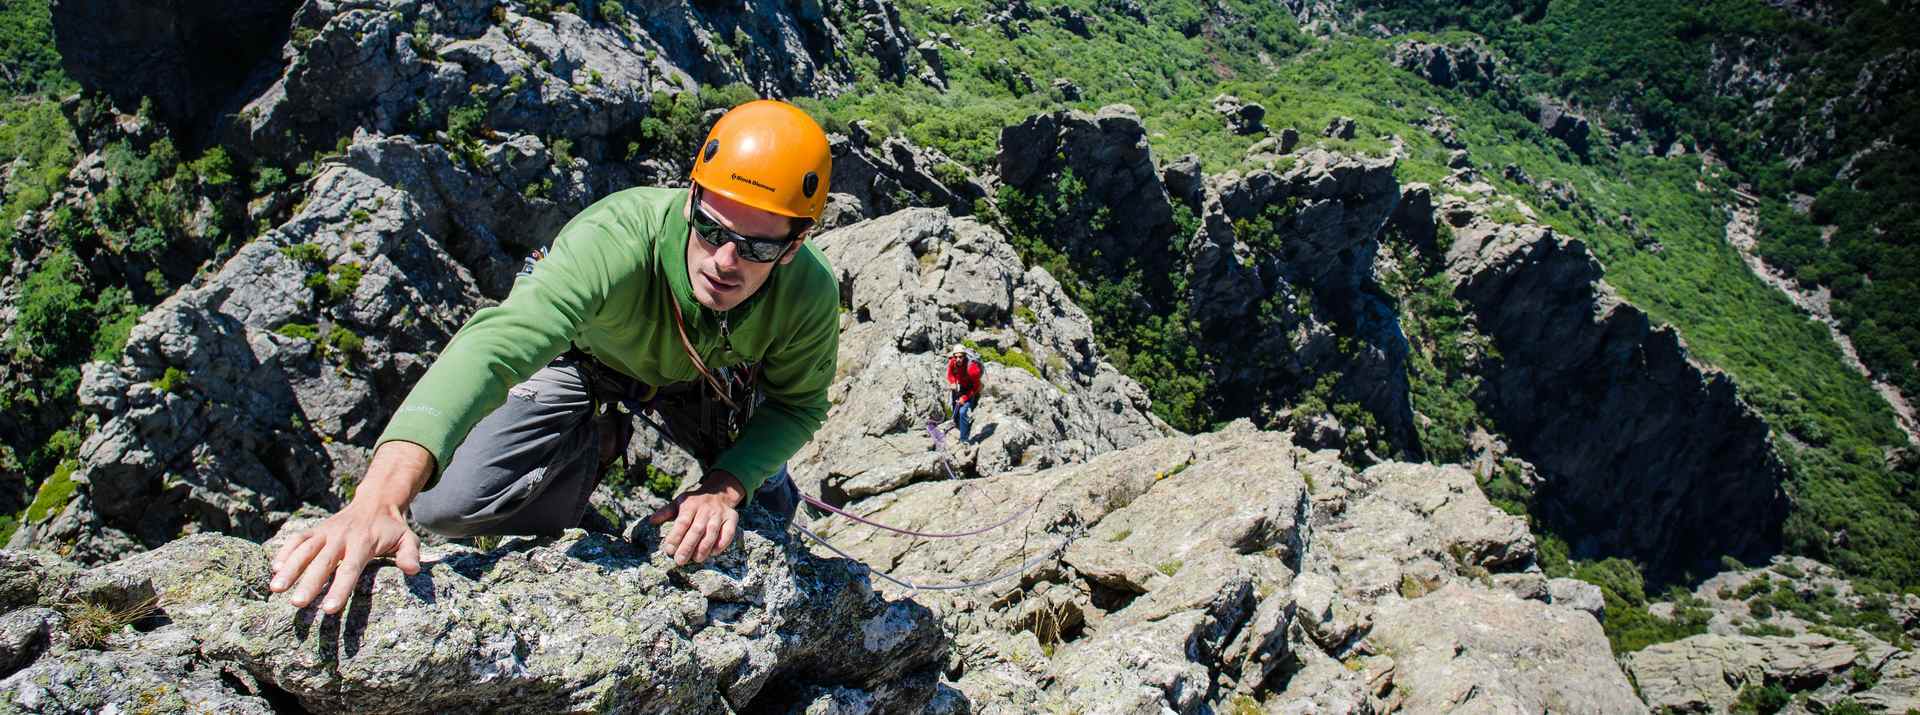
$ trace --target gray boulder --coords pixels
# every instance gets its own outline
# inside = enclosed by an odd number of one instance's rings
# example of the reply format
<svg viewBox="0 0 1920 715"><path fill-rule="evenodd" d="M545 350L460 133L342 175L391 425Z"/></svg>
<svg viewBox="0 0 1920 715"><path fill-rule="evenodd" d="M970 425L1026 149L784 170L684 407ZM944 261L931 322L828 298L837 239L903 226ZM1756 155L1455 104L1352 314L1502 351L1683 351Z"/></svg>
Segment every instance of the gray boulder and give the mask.
<svg viewBox="0 0 1920 715"><path fill-rule="evenodd" d="M676 569L658 549L658 531L646 529L631 543L575 531L556 539L516 539L490 553L459 547L427 551L422 574L409 578L382 561L365 575L343 616L322 618L265 592L269 558L263 546L223 536L201 535L86 573L60 598L102 602L158 596L162 625L112 636L113 654L76 649L50 653L0 684L0 702L31 710L88 709L159 696L184 708L270 712L260 697L271 692L315 711L401 712L485 709L503 712L599 710L704 712L781 706L797 693L832 685L884 712L916 711L930 698L948 640L927 608L874 595L860 565L809 557L783 538L748 531L734 547L703 567Z"/></svg>
<svg viewBox="0 0 1920 715"><path fill-rule="evenodd" d="M1266 130L1262 123L1266 109L1257 103L1245 102L1232 95L1223 94L1215 97L1212 101L1214 111L1224 116L1230 132L1241 135L1257 134Z"/></svg>
<svg viewBox="0 0 1920 715"><path fill-rule="evenodd" d="M1388 710L1498 712L1641 713L1647 710L1614 660L1598 622L1580 612L1453 584L1418 599L1386 598L1380 604L1368 644L1394 661Z"/></svg>
<svg viewBox="0 0 1920 715"><path fill-rule="evenodd" d="M1061 77L1053 80L1050 84L1051 89L1058 94L1062 101L1073 102L1081 101L1083 97L1080 87L1068 78Z"/></svg>
<svg viewBox="0 0 1920 715"><path fill-rule="evenodd" d="M1205 176L1203 172L1203 165L1197 154L1187 154L1165 165L1161 173L1162 182L1172 198L1191 207L1200 205L1204 188Z"/></svg>
<svg viewBox="0 0 1920 715"><path fill-rule="evenodd" d="M1591 614L1598 620L1604 621L1605 604L1603 592L1596 585L1570 578L1554 578L1547 581L1548 597L1549 602L1558 605L1565 605L1571 608Z"/></svg>
<svg viewBox="0 0 1920 715"><path fill-rule="evenodd" d="M1795 691L1833 680L1851 668L1860 653L1853 645L1824 636L1761 637L1702 634L1674 642L1657 644L1627 656L1626 663L1648 705L1654 709L1671 708L1680 711L1724 711L1730 708L1743 686L1788 683Z"/></svg>
<svg viewBox="0 0 1920 715"><path fill-rule="evenodd" d="M1323 136L1336 139L1349 140L1355 138L1357 127L1355 120L1349 117L1341 116L1331 120L1322 132Z"/></svg>
<svg viewBox="0 0 1920 715"><path fill-rule="evenodd" d="M1510 86L1511 80L1501 74L1501 64L1491 49L1478 42L1451 44L1439 44L1416 40L1405 40L1394 45L1388 54L1390 62L1417 75L1439 87L1460 89L1471 94L1480 94Z"/></svg>
<svg viewBox="0 0 1920 715"><path fill-rule="evenodd" d="M1564 141L1575 153L1585 156L1590 150L1589 139L1591 128L1587 118L1575 113L1562 102L1551 97L1539 96L1528 109L1528 114L1548 135Z"/></svg>

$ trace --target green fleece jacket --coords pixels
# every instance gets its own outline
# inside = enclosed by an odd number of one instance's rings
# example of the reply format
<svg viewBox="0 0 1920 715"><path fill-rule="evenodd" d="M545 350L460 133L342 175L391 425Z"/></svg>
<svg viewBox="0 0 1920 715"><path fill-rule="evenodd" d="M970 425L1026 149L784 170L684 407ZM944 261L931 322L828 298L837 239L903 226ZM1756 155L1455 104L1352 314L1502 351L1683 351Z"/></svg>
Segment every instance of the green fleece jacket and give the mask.
<svg viewBox="0 0 1920 715"><path fill-rule="evenodd" d="M706 309L693 298L685 261L689 229L682 212L688 195L685 189L635 188L616 193L583 210L558 233L545 257L516 282L504 303L478 311L456 334L405 400L378 441L407 441L425 447L437 461L435 480L474 425L506 400L507 391L575 344L602 362L646 384L660 386L700 379L677 336L670 300L679 301L689 337L710 369L761 361L760 383L767 398L743 428L737 442L708 468L724 470L737 477L750 495L801 447L824 421L829 407L828 388L837 368L838 284L824 256L809 243L786 265L776 265L756 295L724 314Z"/></svg>

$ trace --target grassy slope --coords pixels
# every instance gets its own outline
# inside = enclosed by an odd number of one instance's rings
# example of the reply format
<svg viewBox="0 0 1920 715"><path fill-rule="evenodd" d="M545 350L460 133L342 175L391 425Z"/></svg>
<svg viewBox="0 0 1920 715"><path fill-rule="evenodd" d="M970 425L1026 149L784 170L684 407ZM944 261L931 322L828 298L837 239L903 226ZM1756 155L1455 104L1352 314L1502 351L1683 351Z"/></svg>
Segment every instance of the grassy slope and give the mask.
<svg viewBox="0 0 1920 715"><path fill-rule="evenodd" d="M1734 374L1744 394L1780 432L1794 476L1789 488L1796 506L1787 529L1791 550L1821 558L1888 586L1920 585L1920 523L1912 487L1882 464L1882 448L1902 443L1888 410L1861 377L1847 369L1824 331L1750 274L1724 239L1729 178L1692 158L1662 159L1601 150L1584 162L1518 115L1486 101L1435 88L1383 61L1387 43L1352 38L1318 46L1285 28L1268 37L1186 37L1160 23L1190 5L1178 2L1145 2L1154 26L1098 12L1090 2L1065 2L1099 18L1090 39L1075 37L1045 18L1029 21L1033 31L1008 40L995 26L946 23L956 9L977 20L985 3L939 0L902 4L902 16L921 37L948 31L975 55L945 49L952 92L870 85L847 97L811 104L831 121L866 118L979 168L989 168L999 128L1040 110L1127 102L1139 109L1162 158L1197 152L1211 172L1230 169L1254 138L1229 136L1209 104L1215 93L1228 92L1265 105L1271 128L1294 126L1310 137L1336 115L1357 118L1361 134L1340 148L1378 154L1387 151L1386 135L1398 135L1411 153L1398 169L1403 181L1435 181L1445 175L1446 149L1411 124L1433 106L1451 116L1489 179L1507 193L1524 198L1553 226L1585 240L1608 267L1608 280L1656 320L1677 326L1698 359ZM1628 213L1664 247L1658 252L1639 249L1626 231L1555 207L1499 176L1499 168L1512 162L1538 180L1554 179L1573 185L1600 217ZM1414 404L1425 414L1446 414L1460 428L1480 418L1460 404L1467 377L1443 369L1417 369ZM1034 78L1036 92L1011 92L992 67L1002 56ZM1233 3L1249 19L1235 28L1286 27L1271 11ZM1053 77L1068 77L1083 90L1084 101L1066 103L1047 88ZM1265 52L1274 65L1265 67L1251 46Z"/></svg>

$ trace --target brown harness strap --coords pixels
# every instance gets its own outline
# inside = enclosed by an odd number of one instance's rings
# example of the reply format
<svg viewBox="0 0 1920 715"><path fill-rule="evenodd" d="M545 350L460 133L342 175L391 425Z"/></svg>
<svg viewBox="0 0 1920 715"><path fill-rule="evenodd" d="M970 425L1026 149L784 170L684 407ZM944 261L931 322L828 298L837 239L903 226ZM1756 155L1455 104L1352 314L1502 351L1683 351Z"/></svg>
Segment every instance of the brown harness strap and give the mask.
<svg viewBox="0 0 1920 715"><path fill-rule="evenodd" d="M696 369L713 389L717 397L731 409L738 410L738 406L730 399L728 392L713 375L695 349L689 338L684 325L684 317L677 300L677 296L669 295L668 299L673 311L679 338L684 349Z"/></svg>

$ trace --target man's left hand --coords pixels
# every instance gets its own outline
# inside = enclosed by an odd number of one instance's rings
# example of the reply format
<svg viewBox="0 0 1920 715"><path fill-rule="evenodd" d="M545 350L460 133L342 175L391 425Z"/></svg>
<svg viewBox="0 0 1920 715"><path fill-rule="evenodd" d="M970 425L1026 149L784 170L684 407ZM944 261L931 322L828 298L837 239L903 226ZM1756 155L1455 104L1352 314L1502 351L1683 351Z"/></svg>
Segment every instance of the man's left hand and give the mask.
<svg viewBox="0 0 1920 715"><path fill-rule="evenodd" d="M746 493L740 481L726 471L715 471L708 474L697 487L676 497L670 504L651 515L647 521L655 527L673 520L673 528L663 541L663 546L673 557L677 565L702 562L728 548L733 541L739 520L737 508L745 499Z"/></svg>

